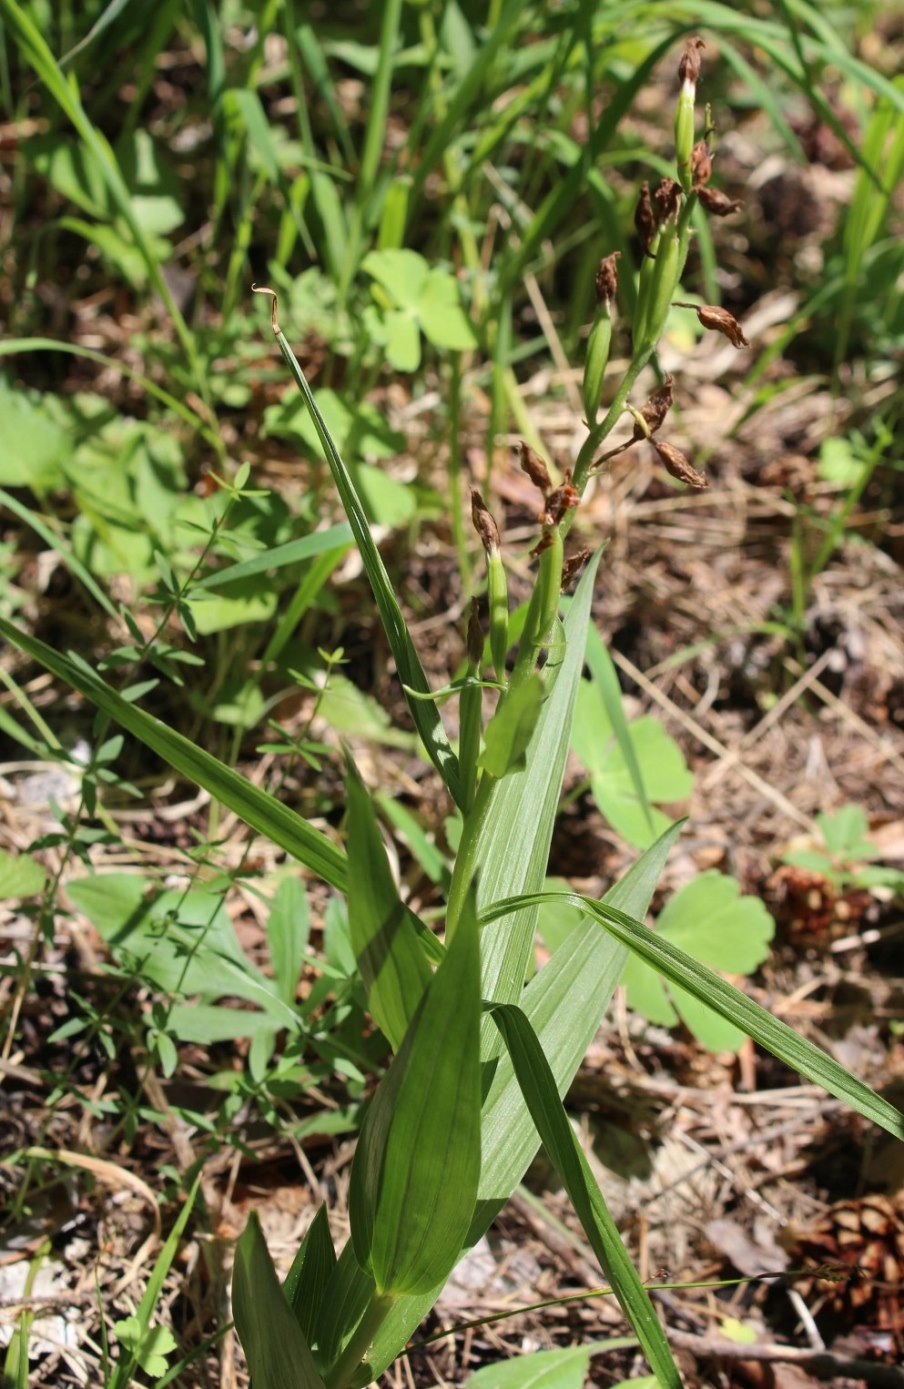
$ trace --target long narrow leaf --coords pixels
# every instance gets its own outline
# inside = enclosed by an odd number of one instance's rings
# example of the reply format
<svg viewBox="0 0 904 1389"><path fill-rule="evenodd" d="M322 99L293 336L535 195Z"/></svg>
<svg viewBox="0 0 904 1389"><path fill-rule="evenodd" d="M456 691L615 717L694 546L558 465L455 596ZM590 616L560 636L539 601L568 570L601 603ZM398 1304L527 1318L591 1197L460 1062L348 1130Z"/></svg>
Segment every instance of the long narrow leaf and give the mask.
<svg viewBox="0 0 904 1389"><path fill-rule="evenodd" d="M273 328L282 354L304 398L322 445L366 570L402 684L419 693L430 693L427 680L381 557L372 537L363 505L351 475L342 459L316 403L303 372L275 317L276 300L274 295ZM412 718L430 757L457 805L462 805L462 794L457 759L450 745L434 701L408 698Z"/></svg>
<svg viewBox="0 0 904 1389"><path fill-rule="evenodd" d="M252 1212L242 1235L237 1242L233 1282L233 1307L235 1320L255 1389L323 1389L323 1383L299 1323L279 1282L262 1234L256 1213Z"/></svg>
<svg viewBox="0 0 904 1389"><path fill-rule="evenodd" d="M370 797L350 759L347 760L346 784L348 811L348 912L351 940L373 1017L397 1053L432 976L411 910L402 902L392 876Z"/></svg>
<svg viewBox="0 0 904 1389"><path fill-rule="evenodd" d="M536 905L543 901L569 902L595 918L604 929L646 963L738 1027L796 1071L816 1083L895 1136L904 1139L904 1115L828 1055L705 966L625 912L576 893L538 893L527 899ZM499 902L485 914L487 920L524 908L525 898L516 898L507 903Z"/></svg>
<svg viewBox="0 0 904 1389"><path fill-rule="evenodd" d="M0 618L0 634L27 653L72 688L79 691L134 736L160 755L166 762L240 816L245 823L274 842L337 889L346 889L346 856L335 844L286 806L155 717L123 698L78 657L62 655L36 638L30 637L5 620Z"/></svg>
<svg viewBox="0 0 904 1389"><path fill-rule="evenodd" d="M600 556L598 552L586 567L564 622L566 651L553 688L541 712L529 750L527 770L508 776L497 785L487 817L481 828L475 852L478 871L478 901L481 909L498 899L539 890L545 877L553 828L569 744L578 683L582 668L595 577ZM489 925L482 934L482 990L486 1001L512 1002L518 999L526 977L536 923L536 912L531 909L499 926Z"/></svg>
<svg viewBox="0 0 904 1389"><path fill-rule="evenodd" d="M493 1008L492 1016L506 1041L518 1081L545 1150L560 1175L590 1243L611 1286L662 1385L678 1389L682 1383L652 1303L627 1252L566 1115L549 1063L524 1013L512 1004Z"/></svg>
<svg viewBox="0 0 904 1389"><path fill-rule="evenodd" d="M325 1290L336 1264L336 1257L330 1234L325 1205L321 1205L302 1241L283 1286L283 1292L294 1312L306 1341L311 1344Z"/></svg>

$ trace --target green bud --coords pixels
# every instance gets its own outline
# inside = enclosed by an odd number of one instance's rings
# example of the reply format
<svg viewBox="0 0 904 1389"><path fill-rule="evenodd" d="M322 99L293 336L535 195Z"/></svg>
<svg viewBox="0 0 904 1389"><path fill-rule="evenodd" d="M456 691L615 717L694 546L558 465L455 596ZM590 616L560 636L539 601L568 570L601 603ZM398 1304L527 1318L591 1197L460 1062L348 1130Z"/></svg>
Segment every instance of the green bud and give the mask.
<svg viewBox="0 0 904 1389"><path fill-rule="evenodd" d="M676 108L674 129L676 166L678 178L685 192L690 193L692 184L692 158L694 142L694 87L686 80L682 85Z"/></svg>
<svg viewBox="0 0 904 1389"><path fill-rule="evenodd" d="M638 339L635 343L635 351L654 348L664 327L680 275L682 242L674 222L663 229L649 284L648 298Z"/></svg>
<svg viewBox="0 0 904 1389"><path fill-rule="evenodd" d="M592 428L596 421L601 395L604 376L609 356L612 332L612 325L608 302L604 301L599 307L588 338L582 387L584 411L588 425Z"/></svg>
<svg viewBox="0 0 904 1389"><path fill-rule="evenodd" d="M487 553L487 565L490 650L497 680L504 685L506 677L506 658L509 644L508 629L509 618L507 582L503 560L497 548Z"/></svg>

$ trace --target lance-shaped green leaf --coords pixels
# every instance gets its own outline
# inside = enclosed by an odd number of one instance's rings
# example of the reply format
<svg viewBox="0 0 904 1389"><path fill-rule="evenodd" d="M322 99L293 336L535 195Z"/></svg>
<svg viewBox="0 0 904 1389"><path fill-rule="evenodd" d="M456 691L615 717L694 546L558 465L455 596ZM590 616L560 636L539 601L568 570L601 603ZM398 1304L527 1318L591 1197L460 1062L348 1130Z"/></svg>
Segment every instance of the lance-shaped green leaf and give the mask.
<svg viewBox="0 0 904 1389"><path fill-rule="evenodd" d="M160 720L124 699L77 655L63 655L34 637L29 636L7 621L0 618L0 634L27 653L72 688L80 692L174 768L236 813L245 822L341 891L346 887L346 859L342 850L285 805Z"/></svg>
<svg viewBox="0 0 904 1389"><path fill-rule="evenodd" d="M552 688L540 712L531 746L531 754L525 771L507 776L494 787L492 802L473 849L478 871L478 903L481 908L503 898L539 890L545 878L549 852L571 731L576 693L581 673L595 576L601 551L588 562L564 622L565 655ZM537 911L528 908L514 919L487 926L481 934L483 996L490 1001L513 1002L520 997L533 947ZM500 1044L492 1027L488 1031L497 1050Z"/></svg>
<svg viewBox="0 0 904 1389"><path fill-rule="evenodd" d="M302 1330L280 1284L262 1234L256 1213L252 1212L245 1229L236 1246L233 1280L233 1309L235 1322L248 1364L254 1389L323 1389L323 1383Z"/></svg>
<svg viewBox="0 0 904 1389"><path fill-rule="evenodd" d="M537 724L544 698L544 684L539 674L535 673L509 689L486 728L484 751L479 762L491 776L501 779L510 772L524 770L527 750Z"/></svg>
<svg viewBox="0 0 904 1389"><path fill-rule="evenodd" d="M328 429L297 359L275 320L275 295L273 326L279 347L295 381L301 391L315 426L367 573L401 682L417 693L429 693L429 686L393 588L379 552L371 534L365 511L354 481ZM437 707L433 701L409 698L408 703L413 721L428 753L457 805L462 805L462 791L457 760L446 735Z"/></svg>
<svg viewBox="0 0 904 1389"><path fill-rule="evenodd" d="M493 1008L493 1017L503 1036L522 1092L547 1154L561 1177L587 1238L661 1385L681 1389L681 1380L653 1306L621 1238L566 1115L551 1068L534 1031L521 1009L510 1004Z"/></svg>
<svg viewBox="0 0 904 1389"><path fill-rule="evenodd" d="M531 894L530 902L545 900L567 901L584 910L636 956L742 1030L785 1063L897 1137L904 1139L904 1115L827 1054L790 1028L721 977L623 911L575 893ZM524 906L523 897L507 903L498 903L486 913L487 917L501 915Z"/></svg>
<svg viewBox="0 0 904 1389"><path fill-rule="evenodd" d="M481 1013L478 934L473 894L466 904L455 935L420 1004L400 1050L381 1083L364 1120L352 1170L349 1202L353 1244L358 1262L372 1273L379 1296L429 1292L447 1277L460 1254L473 1214L480 1168L480 1102L479 1037Z"/></svg>
<svg viewBox="0 0 904 1389"><path fill-rule="evenodd" d="M520 996L523 1008L541 1040L561 1094L565 1093L609 1003L626 959L627 949L599 930L597 923L586 917L544 968L537 973ZM508 1055L489 1018L489 1036L484 1039L483 1055L491 1055L490 1043L502 1052L494 1064L493 1082L483 1104L481 1123L482 1162L477 1206L464 1248L476 1243L511 1194L536 1151L539 1140ZM373 1291L372 1279L353 1260L350 1241L341 1255L324 1301L317 1341L325 1362L332 1365L360 1319ZM440 1294L441 1284L424 1295L398 1298L373 1337L366 1361L348 1382L362 1386L383 1373ZM672 826L607 894L606 901L639 915L645 913L680 825ZM481 946L489 928L481 931Z"/></svg>
<svg viewBox="0 0 904 1389"><path fill-rule="evenodd" d="M283 1285L283 1293L293 1310L307 1344L312 1343L325 1290L337 1262L327 1219L325 1206L321 1205L303 1239Z"/></svg>
<svg viewBox="0 0 904 1389"><path fill-rule="evenodd" d="M433 977L418 936L419 923L400 898L389 864L370 797L348 755L346 782L348 813L348 913L351 938L372 1016L389 1041L397 1053L422 996Z"/></svg>

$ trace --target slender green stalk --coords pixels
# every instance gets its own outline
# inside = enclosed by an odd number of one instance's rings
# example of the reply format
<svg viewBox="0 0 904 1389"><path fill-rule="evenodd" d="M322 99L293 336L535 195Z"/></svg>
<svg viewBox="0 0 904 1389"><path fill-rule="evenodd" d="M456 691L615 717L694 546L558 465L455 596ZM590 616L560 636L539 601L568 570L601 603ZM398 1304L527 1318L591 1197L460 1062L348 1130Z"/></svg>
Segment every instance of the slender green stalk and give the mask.
<svg viewBox="0 0 904 1389"><path fill-rule="evenodd" d="M330 1370L323 1376L325 1389L344 1389L350 1382L355 1371L364 1359L379 1329L391 1311L396 1300L393 1296L374 1292L354 1333Z"/></svg>

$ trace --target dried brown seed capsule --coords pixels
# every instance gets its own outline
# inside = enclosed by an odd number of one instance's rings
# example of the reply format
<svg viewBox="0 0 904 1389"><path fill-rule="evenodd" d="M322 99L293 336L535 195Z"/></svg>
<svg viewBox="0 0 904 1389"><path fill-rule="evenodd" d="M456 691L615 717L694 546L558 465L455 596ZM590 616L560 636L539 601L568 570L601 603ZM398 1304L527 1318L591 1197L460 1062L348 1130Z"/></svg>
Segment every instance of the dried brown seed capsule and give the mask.
<svg viewBox="0 0 904 1389"><path fill-rule="evenodd" d="M749 343L740 325L734 316L728 311L718 306L699 306L696 310L699 321L705 328L717 331L727 337L736 348L747 347Z"/></svg>
<svg viewBox="0 0 904 1389"><path fill-rule="evenodd" d="M657 228L656 218L653 210L648 181L642 183L634 221L636 230L644 252L648 252Z"/></svg>
<svg viewBox="0 0 904 1389"><path fill-rule="evenodd" d="M705 42L698 36L688 38L683 54L679 62L678 73L679 79L682 83L686 82L695 85L699 77L702 64L700 50L705 49Z"/></svg>
<svg viewBox="0 0 904 1389"><path fill-rule="evenodd" d="M473 666L479 668L482 660L484 641L479 615L479 606L476 599L472 598L467 629L467 647L469 663Z"/></svg>
<svg viewBox="0 0 904 1389"><path fill-rule="evenodd" d="M498 528L494 519L486 506L480 493L477 489L471 489L472 521L475 529L487 554L498 551L500 540Z"/></svg>
<svg viewBox="0 0 904 1389"><path fill-rule="evenodd" d="M692 177L695 188L699 193L699 188L708 184L712 171L712 155L706 140L700 140L693 147L691 162Z"/></svg>
<svg viewBox="0 0 904 1389"><path fill-rule="evenodd" d="M669 373L661 386L649 398L640 413L647 426L649 434L654 434L661 426L673 402L673 378ZM636 421L631 443L646 437L640 425Z"/></svg>
<svg viewBox="0 0 904 1389"><path fill-rule="evenodd" d="M680 206L681 186L676 180L664 176L652 196L655 202L658 222L663 223L671 216L677 215Z"/></svg>
<svg viewBox="0 0 904 1389"><path fill-rule="evenodd" d="M600 261L595 280L595 285L598 303L611 302L616 296L618 285L617 260L621 255L621 251L616 251Z"/></svg>
<svg viewBox="0 0 904 1389"><path fill-rule="evenodd" d="M552 489L552 482L545 463L542 458L522 439L518 445L521 467L530 479L543 493L545 499Z"/></svg>
<svg viewBox="0 0 904 1389"><path fill-rule="evenodd" d="M572 485L570 472L566 472L564 483L546 498L546 512L540 519L547 525L552 526L556 525L561 521L567 510L577 507L580 501L580 495L576 488Z"/></svg>
<svg viewBox="0 0 904 1389"><path fill-rule="evenodd" d="M693 190L697 195L702 206L710 213L716 216L726 216L740 210L743 205L740 201L731 199L721 191L707 186L694 184Z"/></svg>
<svg viewBox="0 0 904 1389"><path fill-rule="evenodd" d="M590 551L585 548L564 561L562 572L561 588L564 592L575 580L589 557Z"/></svg>
<svg viewBox="0 0 904 1389"><path fill-rule="evenodd" d="M708 486L708 482L703 474L694 469L687 457L676 447L666 442L652 441L657 454L671 476L686 483L695 488L704 489Z"/></svg>

